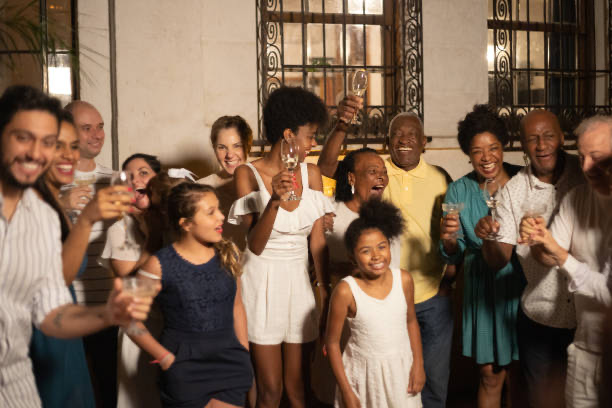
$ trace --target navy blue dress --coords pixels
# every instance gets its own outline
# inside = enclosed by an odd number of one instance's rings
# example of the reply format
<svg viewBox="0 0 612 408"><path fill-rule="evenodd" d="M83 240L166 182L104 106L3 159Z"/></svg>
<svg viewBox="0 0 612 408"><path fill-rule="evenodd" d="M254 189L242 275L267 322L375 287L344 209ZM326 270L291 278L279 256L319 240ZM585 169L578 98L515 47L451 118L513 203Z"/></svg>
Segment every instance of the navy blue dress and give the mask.
<svg viewBox="0 0 612 408"><path fill-rule="evenodd" d="M34 327L29 350L38 391L44 408L62 408L69 407L95 408L94 395L84 351L82 339L60 339L47 336ZM87 264L87 256L85 256L78 272L78 277L85 271ZM75 300L75 293L71 284L69 288L74 302Z"/></svg>
<svg viewBox="0 0 612 408"><path fill-rule="evenodd" d="M239 406L244 406L246 395L253 382L253 374L249 353L239 342L235 334L233 314L237 287L236 281L221 264L217 254L204 264L195 265L182 258L171 245L162 249L155 254L161 264L162 274L162 289L157 298L164 318L164 327L160 342L177 357L173 364L167 371L163 371L160 378L161 398L164 407L203 407L212 399Z"/></svg>

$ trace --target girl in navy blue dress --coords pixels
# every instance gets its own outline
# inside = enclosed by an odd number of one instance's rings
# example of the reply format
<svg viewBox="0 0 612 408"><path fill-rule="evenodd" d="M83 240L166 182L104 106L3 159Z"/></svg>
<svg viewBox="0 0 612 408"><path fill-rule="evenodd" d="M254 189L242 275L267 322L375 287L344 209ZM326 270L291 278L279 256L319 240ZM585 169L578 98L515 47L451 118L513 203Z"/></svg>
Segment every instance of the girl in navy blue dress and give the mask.
<svg viewBox="0 0 612 408"><path fill-rule="evenodd" d="M222 238L224 216L219 209L219 202L214 189L205 185L182 183L172 189L168 198L168 217L179 238L172 244L162 249L149 259L139 272L141 278L161 278L162 289L156 298L165 320L160 343L147 333L130 337L153 356L162 369L160 388L161 399L164 407L244 407L246 394L254 381L248 348L246 316L240 293L240 267L239 252L233 243Z"/></svg>

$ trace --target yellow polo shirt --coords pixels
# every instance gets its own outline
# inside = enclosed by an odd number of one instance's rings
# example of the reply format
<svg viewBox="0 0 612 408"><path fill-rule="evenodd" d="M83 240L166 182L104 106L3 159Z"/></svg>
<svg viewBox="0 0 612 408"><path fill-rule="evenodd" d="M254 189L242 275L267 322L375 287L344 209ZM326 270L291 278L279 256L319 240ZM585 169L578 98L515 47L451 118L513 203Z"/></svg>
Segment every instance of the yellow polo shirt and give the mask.
<svg viewBox="0 0 612 408"><path fill-rule="evenodd" d="M389 157L385 162L389 178L389 183L382 197L400 208L406 224L405 231L401 238L401 255L400 266L411 273L415 286L415 303L420 303L433 297L439 291L439 285L444 273L445 264L439 254L440 221L442 214L441 206L449 183L451 179L445 171L439 167L427 164L421 155L420 161L416 168L406 171L396 166Z"/></svg>

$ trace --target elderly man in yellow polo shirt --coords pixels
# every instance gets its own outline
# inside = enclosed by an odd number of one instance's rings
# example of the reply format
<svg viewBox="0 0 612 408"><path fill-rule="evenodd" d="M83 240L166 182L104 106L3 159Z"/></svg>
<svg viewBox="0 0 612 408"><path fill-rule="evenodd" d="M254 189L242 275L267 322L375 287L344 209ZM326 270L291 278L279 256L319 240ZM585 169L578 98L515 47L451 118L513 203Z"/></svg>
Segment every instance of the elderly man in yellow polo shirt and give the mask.
<svg viewBox="0 0 612 408"><path fill-rule="evenodd" d="M428 164L422 156L427 140L425 136L421 120L414 113L401 113L390 122L388 143L390 156L385 162L389 178L389 183L383 194L383 198L388 200L400 208L406 222L406 228L402 237L400 266L411 273L415 284L415 304L417 317L420 326L426 375L426 385L422 392L422 401L425 408L445 406L448 385L453 326L451 304L448 287L443 282L446 267L438 252L440 220L442 215L441 207L450 177L442 168Z"/></svg>

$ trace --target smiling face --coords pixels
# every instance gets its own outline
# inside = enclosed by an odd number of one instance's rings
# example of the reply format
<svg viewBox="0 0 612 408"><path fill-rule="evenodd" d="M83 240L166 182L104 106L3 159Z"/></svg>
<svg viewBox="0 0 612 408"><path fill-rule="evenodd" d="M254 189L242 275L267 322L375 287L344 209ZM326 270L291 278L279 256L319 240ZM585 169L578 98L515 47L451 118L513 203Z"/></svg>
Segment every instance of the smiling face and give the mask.
<svg viewBox="0 0 612 408"><path fill-rule="evenodd" d="M591 127L580 136L578 142L578 150L582 168L586 178L592 188L600 194L608 196L612 194L610 188L609 179L604 172L595 166L596 163L612 156L611 133L612 130L608 124L600 123Z"/></svg>
<svg viewBox="0 0 612 408"><path fill-rule="evenodd" d="M61 186L72 183L74 179L74 171L77 163L80 157L79 142L75 127L71 123L63 121L60 126L60 130L56 145L55 155L50 167L46 174L46 180L59 189Z"/></svg>
<svg viewBox="0 0 612 408"><path fill-rule="evenodd" d="M396 119L393 123L390 132L389 146L391 159L395 165L407 171L411 170L419 164L421 154L423 153L426 144L426 140L423 130L419 121L416 117L407 116Z"/></svg>
<svg viewBox="0 0 612 408"><path fill-rule="evenodd" d="M488 132L483 132L474 136L471 142L469 156L473 167L480 179L495 179L503 169L503 151L502 144L496 136Z"/></svg>
<svg viewBox="0 0 612 408"><path fill-rule="evenodd" d="M546 111L536 111L525 117L522 125L521 140L522 148L529 158L536 177L542 177L551 176L554 172L559 152L563 145L564 137L555 115Z"/></svg>
<svg viewBox="0 0 612 408"><path fill-rule="evenodd" d="M100 152L103 146L105 137L104 126L103 120L100 114L94 107L83 104L76 106L73 112L74 119L80 143L81 155L83 158L92 159L96 157Z"/></svg>
<svg viewBox="0 0 612 408"><path fill-rule="evenodd" d="M30 111L20 111L15 114L9 123L5 126L1 136L2 150L0 169L1 180L17 188L25 188L31 185L47 170L54 158L58 133L58 123L56 117L45 111L34 110Z"/></svg>
<svg viewBox="0 0 612 408"><path fill-rule="evenodd" d="M233 175L236 168L246 162L245 149L244 145L236 128L235 127L220 129L217 138L217 142L214 149L217 160L225 172L229 175Z"/></svg>
<svg viewBox="0 0 612 408"><path fill-rule="evenodd" d="M210 192L206 192L201 194L200 198L198 202L196 211L193 217L189 219L181 219L180 223L184 231L192 236L195 240L204 245L214 244L221 241L222 237L224 216L219 208L219 201L214 193Z"/></svg>
<svg viewBox="0 0 612 408"><path fill-rule="evenodd" d="M316 135L318 128L318 124L308 124L301 126L299 126L297 132L294 134L290 129L286 129L284 133L284 138L294 137L296 141L296 145L298 146L299 157L299 161L303 162L305 158L309 153L311 149L317 146Z"/></svg>
<svg viewBox="0 0 612 408"><path fill-rule="evenodd" d="M145 160L141 158L135 158L127 163L125 166L125 170L130 176L130 180L131 186L134 190L135 206L140 209L143 210L149 207L150 201L146 193L146 187L150 179L154 177L156 174Z"/></svg>
<svg viewBox="0 0 612 408"><path fill-rule="evenodd" d="M391 258L390 247L389 241L379 229L368 229L361 232L353 253L354 258L361 275L365 278L373 279L380 276L388 270Z"/></svg>
<svg viewBox="0 0 612 408"><path fill-rule="evenodd" d="M382 197L383 192L387 185L389 180L386 167L383 160L375 153L360 153L355 156L354 172L349 172L348 177L349 183L354 186L355 195L359 202L364 202L373 197Z"/></svg>

